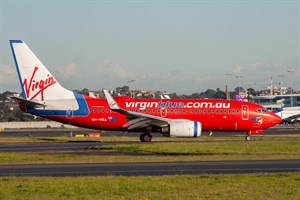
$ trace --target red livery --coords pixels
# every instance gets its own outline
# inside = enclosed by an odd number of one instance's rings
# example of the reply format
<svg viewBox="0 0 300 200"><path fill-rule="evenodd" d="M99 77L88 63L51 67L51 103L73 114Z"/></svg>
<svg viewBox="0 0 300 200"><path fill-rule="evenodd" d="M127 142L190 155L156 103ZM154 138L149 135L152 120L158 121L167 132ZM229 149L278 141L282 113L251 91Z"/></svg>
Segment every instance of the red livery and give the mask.
<svg viewBox="0 0 300 200"><path fill-rule="evenodd" d="M101 99L87 96L68 90L61 86L41 62L22 40L11 40L10 43L19 78L23 94L22 98L18 97L14 97L19 103L22 110L45 118L64 123L84 127L102 130L127 131L141 131L145 132L140 136L140 141L151 141L151 132L156 132L161 133L165 136L184 137L197 137L201 135L202 131L242 131L246 132L246 140L250 140L250 135L259 134L265 129L273 126L281 122L281 118L270 112L266 112L262 106L256 104L240 101L208 99L133 99L129 97L117 97L113 98L108 91L104 90L105 98Z"/></svg>

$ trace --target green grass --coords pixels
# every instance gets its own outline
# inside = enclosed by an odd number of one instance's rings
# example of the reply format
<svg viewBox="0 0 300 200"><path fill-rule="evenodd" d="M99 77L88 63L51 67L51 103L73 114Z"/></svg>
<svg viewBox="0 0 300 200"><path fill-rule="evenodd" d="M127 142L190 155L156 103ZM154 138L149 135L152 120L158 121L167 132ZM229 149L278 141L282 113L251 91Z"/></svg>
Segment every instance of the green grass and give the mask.
<svg viewBox="0 0 300 200"><path fill-rule="evenodd" d="M66 199L70 200L77 199L122 199L150 199L189 199L208 200L212 199L249 200L255 199L290 200L299 200L300 194L300 173L292 173L249 174L189 175L142 177L115 177L111 176L99 177L0 177L0 199L45 199ZM19 153L0 153L0 164L17 163L82 163L105 162L141 162L213 160L262 160L285 159L300 159L300 136L255 136L251 142L245 142L243 137L204 137L195 139L161 138L156 138L153 143L127 144L108 145L87 150L75 151L54 151ZM16 138L17 142L66 142L71 139L66 137L50 138ZM110 141L122 142L137 140L136 138L120 137L102 137L94 140L104 143ZM79 142L85 142L91 140L88 138L73 139ZM0 138L0 144L5 140L12 138ZM131 152L140 152L132 157Z"/></svg>
<svg viewBox="0 0 300 200"><path fill-rule="evenodd" d="M279 141L275 141L261 140L250 142L246 142L242 141L238 142L234 141L234 142L229 141L227 142L191 142L169 143L157 143L147 144L143 143L139 144L127 144L115 145L99 146L91 147L88 149L92 149L106 151L131 152L139 152L152 153L157 155L182 156L188 155L193 156L210 156L221 155L231 156L235 155L248 156L254 155L261 156L271 156L276 155L278 156L283 155L288 157L291 156L300 158L300 141L298 137L297 139L285 141L286 140Z"/></svg>
<svg viewBox="0 0 300 200"><path fill-rule="evenodd" d="M0 152L0 164L15 163L19 163L23 164L28 163L84 163L107 162L132 162L187 161L221 160L265 160L288 159L300 159L300 137L260 137L255 140L250 142L230 140L226 142L220 138L216 141L207 142L190 140L179 142L159 142L149 143L127 144L106 145L98 146L95 142L95 146L86 150L72 151L52 151L30 152ZM137 152L133 157L131 152Z"/></svg>
<svg viewBox="0 0 300 200"><path fill-rule="evenodd" d="M70 177L63 178L51 177L4 177L0 178L0 199L42 199L46 200L51 199L66 199L70 200L75 199L139 199L185 199L203 199L207 200L211 199L250 200L259 199L286 200L298 200L300 193L300 173L274 173L272 174L257 174L235 175L204 175L184 176L178 175L174 176L146 177Z"/></svg>

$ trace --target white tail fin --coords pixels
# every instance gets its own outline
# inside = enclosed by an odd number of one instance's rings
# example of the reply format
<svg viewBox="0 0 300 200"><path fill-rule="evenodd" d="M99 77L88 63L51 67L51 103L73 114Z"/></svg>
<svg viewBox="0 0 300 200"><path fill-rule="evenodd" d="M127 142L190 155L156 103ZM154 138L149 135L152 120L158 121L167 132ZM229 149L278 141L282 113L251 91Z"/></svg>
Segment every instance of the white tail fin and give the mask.
<svg viewBox="0 0 300 200"><path fill-rule="evenodd" d="M13 55L19 78L19 79L24 97L29 100L43 101L53 99L74 98L73 92L70 91L62 87L30 49L22 40L10 40L10 43Z"/></svg>

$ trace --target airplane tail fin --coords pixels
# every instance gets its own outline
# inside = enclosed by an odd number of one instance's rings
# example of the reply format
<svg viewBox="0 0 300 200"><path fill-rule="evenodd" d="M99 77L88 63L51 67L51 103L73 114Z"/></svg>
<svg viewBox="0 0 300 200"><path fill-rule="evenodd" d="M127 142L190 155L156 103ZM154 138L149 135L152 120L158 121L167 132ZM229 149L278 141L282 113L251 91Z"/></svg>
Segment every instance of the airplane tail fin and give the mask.
<svg viewBox="0 0 300 200"><path fill-rule="evenodd" d="M24 98L31 101L43 101L51 99L59 99L66 98L70 97L70 95L74 96L72 91L63 88L47 69L42 63L30 49L22 40L10 40L10 44L20 83L22 90Z"/></svg>
<svg viewBox="0 0 300 200"><path fill-rule="evenodd" d="M236 95L235 96L236 100L239 101L246 101L238 94Z"/></svg>

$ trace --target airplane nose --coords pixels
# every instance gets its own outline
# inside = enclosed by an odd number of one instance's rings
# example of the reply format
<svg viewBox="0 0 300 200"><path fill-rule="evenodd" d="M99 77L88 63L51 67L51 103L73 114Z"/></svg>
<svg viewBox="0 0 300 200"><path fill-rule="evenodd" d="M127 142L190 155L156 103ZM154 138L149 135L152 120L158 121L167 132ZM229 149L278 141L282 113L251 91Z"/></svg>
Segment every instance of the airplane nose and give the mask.
<svg viewBox="0 0 300 200"><path fill-rule="evenodd" d="M275 114L273 114L272 121L274 125L276 125L282 122L282 118L279 116Z"/></svg>

